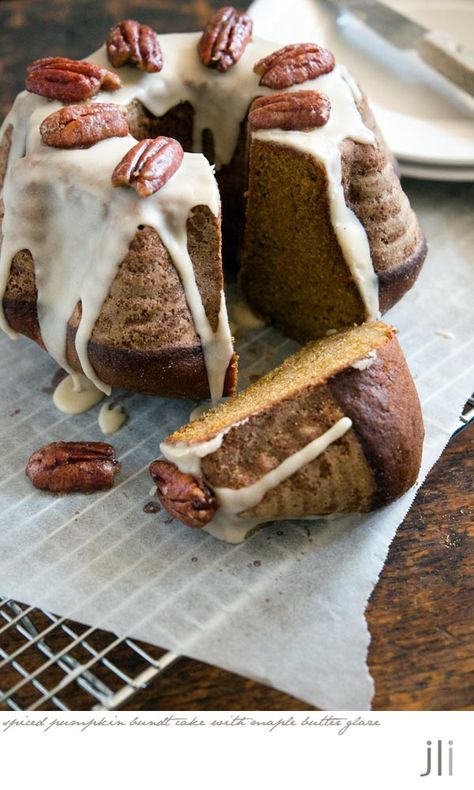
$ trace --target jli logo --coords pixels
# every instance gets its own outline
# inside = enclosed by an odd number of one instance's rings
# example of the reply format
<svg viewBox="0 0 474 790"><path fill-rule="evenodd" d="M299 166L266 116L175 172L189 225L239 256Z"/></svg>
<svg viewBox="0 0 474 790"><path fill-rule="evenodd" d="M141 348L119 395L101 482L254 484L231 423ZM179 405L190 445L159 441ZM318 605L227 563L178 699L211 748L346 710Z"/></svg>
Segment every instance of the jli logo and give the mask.
<svg viewBox="0 0 474 790"><path fill-rule="evenodd" d="M437 768L437 775L442 777L445 764L443 760L443 756L446 757L445 751L443 748L443 744L442 740L437 740L436 756L433 755L433 766L432 763L432 743L429 739L427 742L426 771L419 775L422 777L430 775L433 767L433 773ZM453 741L449 740L448 742L447 757L447 767L449 776L453 776ZM437 766L434 764L436 759Z"/></svg>

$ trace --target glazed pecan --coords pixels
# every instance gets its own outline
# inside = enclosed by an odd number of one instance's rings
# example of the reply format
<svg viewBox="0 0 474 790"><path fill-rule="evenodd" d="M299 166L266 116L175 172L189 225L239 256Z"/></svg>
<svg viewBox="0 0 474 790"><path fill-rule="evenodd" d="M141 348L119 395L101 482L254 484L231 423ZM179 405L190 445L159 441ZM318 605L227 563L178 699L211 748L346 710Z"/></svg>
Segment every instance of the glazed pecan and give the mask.
<svg viewBox="0 0 474 790"><path fill-rule="evenodd" d="M151 27L141 24L135 20L125 20L111 29L106 42L108 58L110 62L115 68L119 68L126 64L134 65L139 69L150 73L162 71L163 63L163 58L157 34Z"/></svg>
<svg viewBox="0 0 474 790"><path fill-rule="evenodd" d="M163 507L172 516L188 526L195 528L203 528L213 517L218 508L217 502L213 493L202 478L197 478L191 475L180 472L173 463L157 460L152 463L149 468L150 474L157 487L157 494Z"/></svg>
<svg viewBox="0 0 474 790"><path fill-rule="evenodd" d="M198 51L200 59L204 66L211 68L215 68L221 72L225 72L239 60L251 38L253 22L246 14L240 14L234 7L228 6L220 9L209 19L198 45Z"/></svg>
<svg viewBox="0 0 474 790"><path fill-rule="evenodd" d="M83 101L97 94L99 90L114 91L121 87L121 80L116 74L89 62L74 60L63 57L50 57L34 61L27 69L26 87L28 91L45 97L67 103Z"/></svg>
<svg viewBox="0 0 474 790"><path fill-rule="evenodd" d="M27 463L26 474L36 488L56 493L68 493L77 492L86 493L111 488L115 477L120 472L120 465L115 456L114 448L109 444L98 442L54 442L40 448L32 454Z"/></svg>
<svg viewBox="0 0 474 790"><path fill-rule="evenodd" d="M307 44L294 44L286 46L269 55L256 63L253 70L261 77L258 84L274 89L280 90L316 78L333 70L335 65L335 60L333 55L330 51L315 44L309 43Z"/></svg>
<svg viewBox="0 0 474 790"><path fill-rule="evenodd" d="M286 130L298 130L309 129L325 125L329 119L330 111L330 100L323 94L316 91L295 91L286 93L274 94L256 99L253 103L248 116L249 124L251 130L280 128Z"/></svg>
<svg viewBox="0 0 474 790"><path fill-rule="evenodd" d="M140 197L146 197L156 192L163 187L180 166L183 158L183 150L179 142L172 138L161 136L156 138L143 140L131 148L116 167L112 175L112 183L114 187L129 186L134 188Z"/></svg>
<svg viewBox="0 0 474 790"><path fill-rule="evenodd" d="M70 105L55 112L45 118L40 127L40 132L43 143L53 147L69 149L76 148L88 148L106 138L127 136L129 132L126 119L127 109L117 104L96 103L86 104Z"/></svg>

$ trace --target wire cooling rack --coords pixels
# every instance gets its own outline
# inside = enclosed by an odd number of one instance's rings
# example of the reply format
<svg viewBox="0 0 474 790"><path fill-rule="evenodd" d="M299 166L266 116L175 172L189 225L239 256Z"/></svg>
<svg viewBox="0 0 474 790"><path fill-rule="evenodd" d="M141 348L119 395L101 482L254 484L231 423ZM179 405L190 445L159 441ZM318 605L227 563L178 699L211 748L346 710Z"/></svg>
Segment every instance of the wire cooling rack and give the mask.
<svg viewBox="0 0 474 790"><path fill-rule="evenodd" d="M148 686L179 659L179 655L98 629L60 617L48 611L0 597L0 709L23 710L78 710L109 711L121 708L137 693ZM474 399L470 397L453 435L474 420ZM8 673L9 688L2 688Z"/></svg>
<svg viewBox="0 0 474 790"><path fill-rule="evenodd" d="M145 688L178 659L178 655L125 638L120 638L111 633L77 623L49 612L8 599L0 598L0 707L15 710L78 710L76 699L80 691L81 709L100 711L114 710L122 706L141 689ZM2 679L9 667L9 677L16 678L9 689L2 688Z"/></svg>

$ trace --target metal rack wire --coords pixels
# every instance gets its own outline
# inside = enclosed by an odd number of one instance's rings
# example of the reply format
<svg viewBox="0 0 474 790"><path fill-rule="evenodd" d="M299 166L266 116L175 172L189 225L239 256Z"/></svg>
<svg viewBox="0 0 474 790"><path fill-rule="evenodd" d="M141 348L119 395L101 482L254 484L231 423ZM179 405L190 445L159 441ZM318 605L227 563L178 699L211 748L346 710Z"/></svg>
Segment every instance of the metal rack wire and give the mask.
<svg viewBox="0 0 474 790"><path fill-rule="evenodd" d="M141 689L145 688L180 657L176 654L163 651L150 645L144 646L130 639L117 637L111 633L80 624L46 611L8 599L0 598L0 705L11 710L78 710L74 700L80 690L83 709L85 693L90 703L86 709L97 711L113 710L122 706ZM17 676L16 682L7 689L2 689L2 672L8 665L11 675Z"/></svg>
<svg viewBox="0 0 474 790"><path fill-rule="evenodd" d="M23 710L78 710L109 711L121 708L136 694L168 669L179 659L179 655L98 629L75 622L38 608L0 597L0 709ZM474 396L468 401L453 435L474 420ZM2 688L7 666L9 678L14 677L16 681L8 688ZM79 709L76 700L79 693L81 702Z"/></svg>
<svg viewBox="0 0 474 790"><path fill-rule="evenodd" d="M460 426L454 431L453 436L460 430L461 430L473 420L474 420L474 395L470 398L469 398L463 411L463 413L460 417Z"/></svg>

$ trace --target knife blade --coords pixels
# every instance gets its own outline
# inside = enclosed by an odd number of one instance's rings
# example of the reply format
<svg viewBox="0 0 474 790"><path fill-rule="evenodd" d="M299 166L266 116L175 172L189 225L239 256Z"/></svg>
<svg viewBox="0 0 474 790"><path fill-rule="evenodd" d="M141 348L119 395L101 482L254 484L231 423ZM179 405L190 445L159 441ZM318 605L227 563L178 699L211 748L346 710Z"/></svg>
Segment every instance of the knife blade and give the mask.
<svg viewBox="0 0 474 790"><path fill-rule="evenodd" d="M448 34L431 30L415 22L392 8L377 0L328 0L340 11L349 12L392 44L400 49L416 50L425 62L449 80L470 94L474 96L474 52L460 45Z"/></svg>

